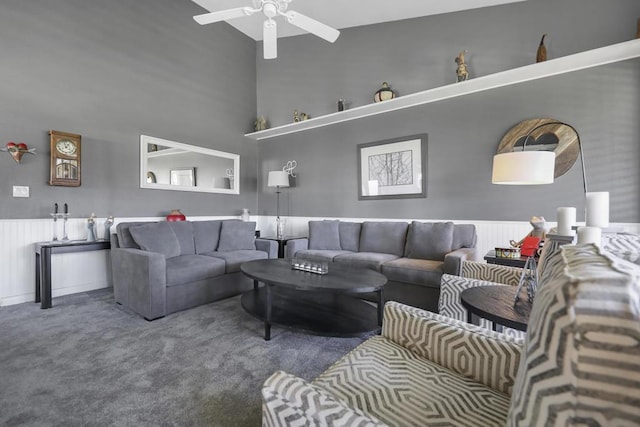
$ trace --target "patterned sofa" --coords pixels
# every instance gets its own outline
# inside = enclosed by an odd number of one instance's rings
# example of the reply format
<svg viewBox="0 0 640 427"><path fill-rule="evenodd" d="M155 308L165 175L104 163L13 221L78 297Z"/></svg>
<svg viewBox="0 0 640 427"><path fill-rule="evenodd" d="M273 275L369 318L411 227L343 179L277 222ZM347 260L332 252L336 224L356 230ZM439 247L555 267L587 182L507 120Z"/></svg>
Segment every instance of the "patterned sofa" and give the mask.
<svg viewBox="0 0 640 427"><path fill-rule="evenodd" d="M461 262L468 259L477 259L478 255L475 247L477 238L475 226L471 224L455 224L451 222L383 222L369 221L361 223L332 220L309 221L309 238L288 240L286 247L286 257L290 259L294 257L312 261L329 261L356 267L370 268L380 272L388 278L384 291L385 300L402 302L417 307L432 311L437 311L441 277L444 273L460 274Z"/></svg>
<svg viewBox="0 0 640 427"><path fill-rule="evenodd" d="M594 245L564 246L548 256L533 306L525 341L477 326L394 302L386 303L382 335L370 338L341 359L310 383L283 372L277 372L264 382L263 391L263 426L307 425L320 426L414 426L437 425L459 426L640 425L640 266L602 252Z"/></svg>

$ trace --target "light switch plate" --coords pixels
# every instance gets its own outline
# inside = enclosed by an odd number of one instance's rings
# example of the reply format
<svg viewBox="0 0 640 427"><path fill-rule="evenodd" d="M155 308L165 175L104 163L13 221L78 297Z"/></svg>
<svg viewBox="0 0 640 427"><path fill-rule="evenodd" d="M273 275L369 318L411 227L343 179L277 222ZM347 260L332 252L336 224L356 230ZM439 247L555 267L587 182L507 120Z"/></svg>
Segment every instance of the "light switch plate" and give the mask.
<svg viewBox="0 0 640 427"><path fill-rule="evenodd" d="M27 186L13 186L13 197L23 197L28 198L29 196L29 189L31 189Z"/></svg>

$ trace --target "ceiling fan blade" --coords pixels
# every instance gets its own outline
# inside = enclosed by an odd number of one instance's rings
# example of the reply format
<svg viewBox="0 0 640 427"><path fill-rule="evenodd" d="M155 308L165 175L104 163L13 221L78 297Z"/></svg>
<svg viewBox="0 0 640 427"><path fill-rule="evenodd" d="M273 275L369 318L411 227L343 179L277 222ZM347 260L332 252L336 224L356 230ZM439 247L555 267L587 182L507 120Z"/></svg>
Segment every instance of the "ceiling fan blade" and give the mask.
<svg viewBox="0 0 640 427"><path fill-rule="evenodd" d="M289 23L309 32L332 43L337 39L340 33L339 31L320 22L294 11L290 11L282 14L287 18Z"/></svg>
<svg viewBox="0 0 640 427"><path fill-rule="evenodd" d="M264 21L263 28L263 51L264 59L273 59L277 57L277 25L275 21L269 19Z"/></svg>
<svg viewBox="0 0 640 427"><path fill-rule="evenodd" d="M194 16L194 20L201 25L203 25L221 21L225 21L230 19L242 17L250 15L253 13L253 9L248 8L244 7L239 7L241 8L237 8L203 14Z"/></svg>

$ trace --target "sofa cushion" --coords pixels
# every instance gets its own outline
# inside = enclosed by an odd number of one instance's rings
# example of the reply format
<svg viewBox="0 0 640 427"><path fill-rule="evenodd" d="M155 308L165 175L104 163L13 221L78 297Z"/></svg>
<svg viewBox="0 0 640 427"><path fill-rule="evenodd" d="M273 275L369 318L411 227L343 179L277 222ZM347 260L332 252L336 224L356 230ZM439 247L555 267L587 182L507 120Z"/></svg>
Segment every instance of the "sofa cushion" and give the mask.
<svg viewBox="0 0 640 427"><path fill-rule="evenodd" d="M384 263L381 267L381 272L391 281L404 282L422 286L426 286L439 288L442 275L444 271L444 262L432 260L404 258L398 258Z"/></svg>
<svg viewBox="0 0 640 427"><path fill-rule="evenodd" d="M340 247L344 250L355 252L359 251L359 243L362 224L355 222L346 222L340 221L339 225L340 241Z"/></svg>
<svg viewBox="0 0 640 427"><path fill-rule="evenodd" d="M377 271L381 271L381 265L384 263L398 258L398 256L390 254L370 252L359 252L355 253L350 253L336 256L333 260L334 262L347 265L351 267L372 269Z"/></svg>
<svg viewBox="0 0 640 427"><path fill-rule="evenodd" d="M353 252L341 250L300 250L296 252L295 257L310 261L318 262L333 261L336 256L341 255L347 254L351 254Z"/></svg>
<svg viewBox="0 0 640 427"><path fill-rule="evenodd" d="M225 264L224 260L201 255L184 255L171 258L166 260L166 268L167 286L175 286L215 277L225 274Z"/></svg>
<svg viewBox="0 0 640 427"><path fill-rule="evenodd" d="M263 251L243 249L244 250L224 251L225 252L218 251L207 253L207 256L224 260L226 264L226 273L240 272L240 265L245 262L255 260L264 259L268 259L268 253Z"/></svg>
<svg viewBox="0 0 640 427"><path fill-rule="evenodd" d="M353 407L373 416L392 426L445 425L496 426L505 424L510 400L509 396L445 368L431 361L384 337L374 336L359 346L317 377L312 383Z"/></svg>
<svg viewBox="0 0 640 427"><path fill-rule="evenodd" d="M197 221L193 222L193 226L195 249L196 254L201 254L217 250L219 239L222 220L212 220L210 221Z"/></svg>
<svg viewBox="0 0 640 427"><path fill-rule="evenodd" d="M168 258L174 257L180 255L180 247L179 242L175 234L167 222L160 222L150 223L128 228L132 237L142 250L164 254Z"/></svg>
<svg viewBox="0 0 640 427"><path fill-rule="evenodd" d="M603 253L594 245L565 246L549 255L531 311L523 353L514 389L508 425L547 425L550 419L563 424L572 420L581 425L627 425L632 420L640 420L640 400L637 395L640 382L640 354L638 350L640 331L640 266Z"/></svg>
<svg viewBox="0 0 640 427"><path fill-rule="evenodd" d="M194 239L193 226L192 222L188 221L173 221L167 223L171 228L176 236L178 240L180 248L180 255L191 255L195 254L195 248Z"/></svg>
<svg viewBox="0 0 640 427"><path fill-rule="evenodd" d="M324 250L341 250L340 244L339 225L339 221L335 220L324 220L322 221L309 221L308 225L309 229L309 249Z"/></svg>
<svg viewBox="0 0 640 427"><path fill-rule="evenodd" d="M453 222L440 222L426 223L413 221L409 228L405 249L405 256L409 258L424 259L443 261L447 253L451 252L454 228Z"/></svg>
<svg viewBox="0 0 640 427"><path fill-rule="evenodd" d="M398 257L403 256L408 224L403 222L363 222L362 227L359 245L359 251L364 252L372 252L397 255Z"/></svg>
<svg viewBox="0 0 640 427"><path fill-rule="evenodd" d="M220 237L217 250L221 252L241 250L256 250L255 243L255 232L256 222L245 222L237 220L226 220L222 222L220 233Z"/></svg>
<svg viewBox="0 0 640 427"><path fill-rule="evenodd" d="M116 232L118 239L118 243L119 247L124 248L131 248L140 249L140 246L136 243L131 234L129 229L136 226L140 225L149 224L149 222L124 222L116 225Z"/></svg>
<svg viewBox="0 0 640 427"><path fill-rule="evenodd" d="M452 244L452 250L456 250L462 248L476 248L477 238L476 228L474 224L455 224L454 228Z"/></svg>

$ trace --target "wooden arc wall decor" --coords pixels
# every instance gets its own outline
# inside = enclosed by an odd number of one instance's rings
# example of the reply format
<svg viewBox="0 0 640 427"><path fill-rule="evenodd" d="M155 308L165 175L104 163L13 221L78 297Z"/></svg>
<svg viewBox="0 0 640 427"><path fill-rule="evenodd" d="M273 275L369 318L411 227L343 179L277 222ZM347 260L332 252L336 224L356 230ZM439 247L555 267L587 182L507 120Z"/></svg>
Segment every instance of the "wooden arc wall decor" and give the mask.
<svg viewBox="0 0 640 427"><path fill-rule="evenodd" d="M549 125L541 127L533 132L526 145L527 151L532 150L537 150L554 151L556 155L554 177L557 178L566 173L573 165L577 159L579 154L579 150L578 135L568 126L561 124L549 124ZM500 142L497 152L498 154L516 151L522 151L525 136L534 128L543 124L560 121L552 118L536 118L522 121L511 128L504 136Z"/></svg>

